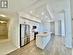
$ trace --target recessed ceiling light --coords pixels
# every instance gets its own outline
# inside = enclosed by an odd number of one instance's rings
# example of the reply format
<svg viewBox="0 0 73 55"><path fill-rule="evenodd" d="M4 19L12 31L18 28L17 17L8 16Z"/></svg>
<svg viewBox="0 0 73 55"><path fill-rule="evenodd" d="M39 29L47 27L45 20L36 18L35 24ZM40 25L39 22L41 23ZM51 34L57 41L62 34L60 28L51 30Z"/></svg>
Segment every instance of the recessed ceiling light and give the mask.
<svg viewBox="0 0 73 55"><path fill-rule="evenodd" d="M0 23L8 23L5 21L0 21Z"/></svg>
<svg viewBox="0 0 73 55"><path fill-rule="evenodd" d="M3 17L7 17L5 15L1 14L0 16Z"/></svg>
<svg viewBox="0 0 73 55"><path fill-rule="evenodd" d="M42 12L41 15L44 15L44 12Z"/></svg>
<svg viewBox="0 0 73 55"><path fill-rule="evenodd" d="M29 12L32 14L32 11Z"/></svg>

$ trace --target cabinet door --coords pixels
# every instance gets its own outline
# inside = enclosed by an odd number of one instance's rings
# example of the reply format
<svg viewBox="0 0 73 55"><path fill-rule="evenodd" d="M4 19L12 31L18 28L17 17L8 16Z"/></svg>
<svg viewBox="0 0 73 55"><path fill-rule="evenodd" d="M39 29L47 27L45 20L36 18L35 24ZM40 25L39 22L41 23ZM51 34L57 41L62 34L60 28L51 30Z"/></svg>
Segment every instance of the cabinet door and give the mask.
<svg viewBox="0 0 73 55"><path fill-rule="evenodd" d="M40 37L36 37L36 43L37 47L38 47L42 48L43 44L42 46L43 42L42 39L44 39Z"/></svg>

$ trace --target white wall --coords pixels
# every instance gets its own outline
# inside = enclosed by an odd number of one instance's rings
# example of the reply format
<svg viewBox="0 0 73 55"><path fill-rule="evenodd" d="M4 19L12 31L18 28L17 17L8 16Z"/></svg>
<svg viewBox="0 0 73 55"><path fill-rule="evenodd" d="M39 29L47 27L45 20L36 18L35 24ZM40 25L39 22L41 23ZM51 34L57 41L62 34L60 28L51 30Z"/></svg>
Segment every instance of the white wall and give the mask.
<svg viewBox="0 0 73 55"><path fill-rule="evenodd" d="M59 28L58 25L58 21L56 21L55 24L55 35L59 35L58 28Z"/></svg>
<svg viewBox="0 0 73 55"><path fill-rule="evenodd" d="M65 37L65 21L63 19L61 22L61 35Z"/></svg>
<svg viewBox="0 0 73 55"><path fill-rule="evenodd" d="M19 22L19 17L17 13L15 12L10 11L12 12L9 11L5 11L1 10L3 11L0 10L0 14L6 15L9 20L8 27L8 35L10 42L14 43L11 45L15 45L15 47L19 48L19 24L18 26Z"/></svg>
<svg viewBox="0 0 73 55"><path fill-rule="evenodd" d="M73 45L73 0L69 0L71 1L71 12L72 24L72 47Z"/></svg>
<svg viewBox="0 0 73 55"><path fill-rule="evenodd" d="M18 31L19 33L18 27L19 29L18 23L18 21L19 23L18 18L10 17L9 26L9 33L8 31L10 39L10 40L13 44L14 45L18 48L19 48L19 35Z"/></svg>
<svg viewBox="0 0 73 55"><path fill-rule="evenodd" d="M72 21L72 39L73 41L73 19ZM73 43L73 42L72 42L72 43Z"/></svg>
<svg viewBox="0 0 73 55"><path fill-rule="evenodd" d="M59 17L61 21L61 34L64 38L65 36L65 19L64 12L62 13L60 13L60 17Z"/></svg>
<svg viewBox="0 0 73 55"><path fill-rule="evenodd" d="M59 30L60 26L59 28L59 21L55 21L55 35L60 35Z"/></svg>
<svg viewBox="0 0 73 55"><path fill-rule="evenodd" d="M72 48L72 25L71 27L72 23L71 25L72 21L71 14L70 4L70 0L66 0L65 5L65 20L66 30L66 34L65 43L66 47L71 48Z"/></svg>
<svg viewBox="0 0 73 55"><path fill-rule="evenodd" d="M50 23L43 20L42 22L41 20L40 29L39 27L40 30L38 31L43 32L49 32L50 30Z"/></svg>

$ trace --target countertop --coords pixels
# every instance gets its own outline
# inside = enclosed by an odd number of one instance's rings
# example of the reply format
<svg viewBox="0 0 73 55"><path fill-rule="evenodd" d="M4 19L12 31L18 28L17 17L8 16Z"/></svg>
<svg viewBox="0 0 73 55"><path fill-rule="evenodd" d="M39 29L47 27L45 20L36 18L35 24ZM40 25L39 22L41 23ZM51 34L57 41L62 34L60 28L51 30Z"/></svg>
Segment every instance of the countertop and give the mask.
<svg viewBox="0 0 73 55"><path fill-rule="evenodd" d="M49 33L47 32L40 32L42 33L38 33L37 36L38 37L45 37L49 35Z"/></svg>

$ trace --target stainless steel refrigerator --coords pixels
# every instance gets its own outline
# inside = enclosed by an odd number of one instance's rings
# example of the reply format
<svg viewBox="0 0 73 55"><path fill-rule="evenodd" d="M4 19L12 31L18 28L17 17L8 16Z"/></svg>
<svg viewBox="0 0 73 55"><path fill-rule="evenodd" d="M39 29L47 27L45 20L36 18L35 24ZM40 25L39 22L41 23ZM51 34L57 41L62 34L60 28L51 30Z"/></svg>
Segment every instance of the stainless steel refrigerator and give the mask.
<svg viewBox="0 0 73 55"><path fill-rule="evenodd" d="M20 47L24 46L30 42L30 25L24 24L20 24Z"/></svg>

